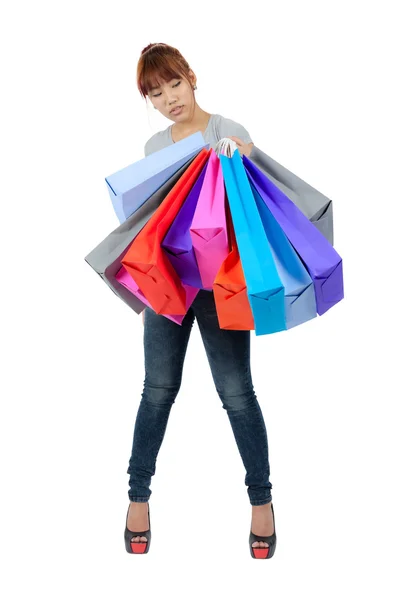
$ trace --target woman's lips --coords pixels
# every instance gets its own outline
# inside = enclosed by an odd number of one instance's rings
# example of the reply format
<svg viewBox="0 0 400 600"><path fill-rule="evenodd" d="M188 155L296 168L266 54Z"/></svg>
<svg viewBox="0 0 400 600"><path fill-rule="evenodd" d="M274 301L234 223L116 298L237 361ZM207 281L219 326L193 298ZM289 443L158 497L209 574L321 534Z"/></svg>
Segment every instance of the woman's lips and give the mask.
<svg viewBox="0 0 400 600"><path fill-rule="evenodd" d="M171 111L171 114L178 114L182 111L183 107L184 106L181 106L176 108Z"/></svg>

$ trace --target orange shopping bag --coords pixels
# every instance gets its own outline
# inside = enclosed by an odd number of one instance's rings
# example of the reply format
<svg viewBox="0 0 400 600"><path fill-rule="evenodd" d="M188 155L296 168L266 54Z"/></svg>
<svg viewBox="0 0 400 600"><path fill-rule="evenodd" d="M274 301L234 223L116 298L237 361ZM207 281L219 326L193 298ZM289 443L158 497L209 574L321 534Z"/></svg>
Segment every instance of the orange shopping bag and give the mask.
<svg viewBox="0 0 400 600"><path fill-rule="evenodd" d="M214 281L213 288L214 296L219 324L221 329L234 330L254 330L254 319L248 298L246 285L233 225L231 213L228 205L226 203L226 216L229 241L231 250L223 263Z"/></svg>
<svg viewBox="0 0 400 600"><path fill-rule="evenodd" d="M132 243L121 262L121 263L132 277L157 314L185 315L187 311L185 290L179 278L166 255L162 251L161 244L167 232L210 156L211 149L207 150L203 148L192 161L185 172L165 198L157 210Z"/></svg>

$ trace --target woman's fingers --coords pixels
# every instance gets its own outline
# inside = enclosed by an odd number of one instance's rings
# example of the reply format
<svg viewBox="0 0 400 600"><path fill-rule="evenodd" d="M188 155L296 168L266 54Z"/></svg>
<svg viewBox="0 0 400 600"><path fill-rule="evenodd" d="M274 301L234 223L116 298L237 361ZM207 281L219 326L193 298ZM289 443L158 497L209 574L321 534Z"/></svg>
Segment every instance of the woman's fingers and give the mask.
<svg viewBox="0 0 400 600"><path fill-rule="evenodd" d="M233 136L228 136L230 140L231 139L235 142L236 142L238 146L242 146L244 144L243 140L240 139L240 138Z"/></svg>

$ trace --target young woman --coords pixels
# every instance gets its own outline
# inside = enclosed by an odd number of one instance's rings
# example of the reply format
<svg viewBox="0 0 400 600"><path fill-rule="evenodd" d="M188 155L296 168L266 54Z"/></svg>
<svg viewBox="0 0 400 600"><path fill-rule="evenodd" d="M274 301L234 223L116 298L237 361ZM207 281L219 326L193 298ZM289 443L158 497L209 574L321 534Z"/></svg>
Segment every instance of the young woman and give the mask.
<svg viewBox="0 0 400 600"><path fill-rule="evenodd" d="M252 508L250 535L250 553L255 558L270 558L275 551L276 538L272 503L267 434L263 416L253 388L250 369L250 331L220 330L212 292L201 289L180 326L147 308L144 312L144 335L145 377L144 388L136 419L131 456L129 462L129 504L125 533L126 550L131 553L144 553L148 551L151 537L149 505L151 476L155 474L156 460L165 432L171 408L180 389L184 360L193 323L197 320L217 392L227 413L246 472L245 483ZM142 97L148 96L154 108L174 123L152 136L145 145L146 156L199 131L214 150L219 139L229 137L235 141L241 155L250 156L254 145L249 134L244 127L230 119L204 111L195 100L196 76L178 50L166 44L150 44L142 52L137 69L137 84Z"/></svg>

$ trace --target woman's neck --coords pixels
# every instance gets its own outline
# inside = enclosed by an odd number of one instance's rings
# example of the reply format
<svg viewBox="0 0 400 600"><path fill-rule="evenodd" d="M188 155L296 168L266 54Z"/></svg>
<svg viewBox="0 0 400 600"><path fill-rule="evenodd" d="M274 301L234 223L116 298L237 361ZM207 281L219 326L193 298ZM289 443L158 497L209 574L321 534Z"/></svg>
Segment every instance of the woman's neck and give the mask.
<svg viewBox="0 0 400 600"><path fill-rule="evenodd" d="M189 135L198 131L204 132L207 126L211 114L203 110L197 105L196 106L193 115L189 117L186 121L173 124L171 128L171 132L174 138L178 138L185 137Z"/></svg>

